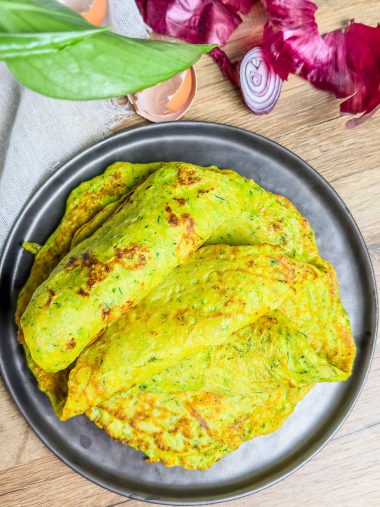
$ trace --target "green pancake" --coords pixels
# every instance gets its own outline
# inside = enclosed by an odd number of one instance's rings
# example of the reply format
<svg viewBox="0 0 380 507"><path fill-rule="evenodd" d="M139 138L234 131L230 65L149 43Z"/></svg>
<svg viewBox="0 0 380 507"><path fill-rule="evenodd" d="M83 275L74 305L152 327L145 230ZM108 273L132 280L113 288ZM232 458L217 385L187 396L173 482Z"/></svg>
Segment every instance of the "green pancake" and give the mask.
<svg viewBox="0 0 380 507"><path fill-rule="evenodd" d="M115 396L98 406L89 410L86 415L113 438L142 451L147 455L149 463L160 462L168 466L179 466L192 470L205 470L249 439L275 431L291 413L296 405L316 382L332 382L345 380L351 373L339 370L317 355L303 335L297 331L292 323L278 312L260 318L253 324L235 333L229 343L207 349L152 377L142 384Z"/></svg>
<svg viewBox="0 0 380 507"><path fill-rule="evenodd" d="M161 281L169 271L182 262L202 244L220 224L228 218L237 217L251 192L255 192L255 185L234 173L226 175L190 165L169 164L154 173L134 192L133 196L90 237L80 243L64 257L48 278L35 291L21 319L21 326L25 340L36 363L45 370L55 372L65 368L76 359L85 346L97 339L111 322L116 320L131 307L135 305ZM259 200L261 192L257 190Z"/></svg>
<svg viewBox="0 0 380 507"><path fill-rule="evenodd" d="M297 330L295 325L278 310L257 319L254 323L238 330L229 337L229 341L220 345L208 347L204 350L185 359L128 390L130 394L142 392L165 392L169 393L186 392L209 392L226 395L249 395L271 391L280 387L303 387L320 382L334 382L346 380L350 374L350 367L345 371L338 368L316 352L305 335Z"/></svg>
<svg viewBox="0 0 380 507"><path fill-rule="evenodd" d="M230 171L217 171L187 164L173 163L166 165L150 176L94 234L77 245L58 265L46 280L36 290L21 319L21 326L24 337L33 358L43 369L54 372L64 369L78 356L85 346L97 339L109 324L138 302L164 278L165 274L183 261L213 235L224 222L237 221L241 214L253 213L250 206L255 203L257 210L263 208L268 199L265 191L253 182Z"/></svg>
<svg viewBox="0 0 380 507"><path fill-rule="evenodd" d="M22 320L27 342L20 331L28 366L37 379L40 389L48 395L58 416L64 419L83 412L112 437L143 451L151 462L200 470L206 469L245 441L278 428L314 383L343 381L351 374L355 351L349 320L341 302L335 271L318 253L313 230L287 198L273 194L234 172L213 167L203 168L182 162L137 164L119 162L112 165L101 175L80 185L70 195L62 222L43 247L38 249L30 277L19 298L16 320L20 319L33 293L37 289ZM101 320L100 331L94 335L96 328L91 317ZM152 252L164 257L152 264ZM118 298L120 289L129 299ZM92 329L82 329L89 321ZM226 245L257 245L232 247ZM74 324L72 315L79 316Z"/></svg>
<svg viewBox="0 0 380 507"><path fill-rule="evenodd" d="M87 415L96 425L103 429L112 437L143 452L148 458L147 463L159 462L167 466L178 466L191 470L206 470L226 455L239 447L242 443L258 436L267 434L278 429L293 411L296 405L307 393L311 386L300 388L288 388L282 387L272 391L248 396L227 396L206 392L183 392L174 394L160 393L142 393L138 395L123 393L90 410Z"/></svg>
<svg viewBox="0 0 380 507"><path fill-rule="evenodd" d="M20 292L17 303L16 316L16 322L18 323L29 302L32 295L38 286L45 281L61 259L70 249L73 236L77 230L93 218L97 213L127 194L146 179L148 175L162 167L164 163L156 162L145 164L133 164L126 162L115 162L106 169L104 173L80 184L72 191L67 199L65 213L59 225L37 253L28 280Z"/></svg>
<svg viewBox="0 0 380 507"><path fill-rule="evenodd" d="M43 282L70 248L69 241L74 246L90 235L105 222L122 203L134 188L153 172L165 165L164 163L132 164L125 162L115 162L103 174L81 184L72 191L67 202L65 214L59 226L37 253L28 281L20 293L17 305L16 320L19 324L19 319L26 307L32 294L39 284ZM266 243L276 245L280 244L290 256L309 261L319 258L312 229L288 199L262 190L266 197L257 203L253 201L253 194L247 211L243 213L231 224L223 223L210 239L208 243L251 244ZM21 329L19 326L19 338L24 347L30 368L38 380L40 389L48 395L57 413L61 413L64 400L62 394L67 388L68 368L55 373L47 372L35 363L23 338ZM221 171L213 166L213 171Z"/></svg>
<svg viewBox="0 0 380 507"><path fill-rule="evenodd" d="M232 247L225 245L206 246L195 252L189 260L170 272L165 281L149 294L140 304L133 308L106 330L100 339L81 354L69 375L68 396L62 415L63 420L84 412L89 408L98 405L118 392L129 389L153 375L206 348L228 342L232 334L261 317L276 310L282 312L288 318L296 315L297 328L306 335L317 351L322 350L325 340L340 344L340 334L350 334L350 328L336 328L336 312L323 312L318 320L312 317L330 298L330 276L329 265L324 269L292 259L284 254L281 248L264 245ZM303 290L309 296L300 301L293 296Z"/></svg>

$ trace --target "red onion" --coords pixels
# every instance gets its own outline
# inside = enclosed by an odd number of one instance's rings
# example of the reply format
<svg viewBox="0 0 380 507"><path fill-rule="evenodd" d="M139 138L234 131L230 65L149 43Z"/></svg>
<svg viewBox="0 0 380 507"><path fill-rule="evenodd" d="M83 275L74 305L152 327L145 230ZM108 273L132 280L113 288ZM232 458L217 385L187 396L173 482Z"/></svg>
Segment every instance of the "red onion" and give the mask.
<svg viewBox="0 0 380 507"><path fill-rule="evenodd" d="M380 25L373 27L351 21L346 27L335 30L324 35L320 34L315 15L318 6L310 0L262 0L269 18L264 29L263 50L268 62L282 79L287 79L290 72L307 80L316 88L334 93L337 98L346 100L340 104L340 111L345 114L363 114L358 118L352 118L346 123L347 127L358 125L373 115L380 107Z"/></svg>
<svg viewBox="0 0 380 507"><path fill-rule="evenodd" d="M282 80L267 63L264 57L261 47L255 47L246 53L240 65L240 85L243 97L248 107L256 114L264 114L268 113L273 109L279 98L282 86Z"/></svg>

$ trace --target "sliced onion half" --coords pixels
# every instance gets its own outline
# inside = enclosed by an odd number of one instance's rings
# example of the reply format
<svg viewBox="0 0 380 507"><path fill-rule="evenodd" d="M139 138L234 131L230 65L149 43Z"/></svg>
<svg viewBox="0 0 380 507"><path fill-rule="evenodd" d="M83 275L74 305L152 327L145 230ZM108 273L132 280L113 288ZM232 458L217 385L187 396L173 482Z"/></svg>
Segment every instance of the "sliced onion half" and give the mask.
<svg viewBox="0 0 380 507"><path fill-rule="evenodd" d="M261 47L255 47L246 53L240 64L240 85L243 97L248 107L256 114L264 114L269 113L273 109L279 98L282 87L282 80L273 70L266 61Z"/></svg>

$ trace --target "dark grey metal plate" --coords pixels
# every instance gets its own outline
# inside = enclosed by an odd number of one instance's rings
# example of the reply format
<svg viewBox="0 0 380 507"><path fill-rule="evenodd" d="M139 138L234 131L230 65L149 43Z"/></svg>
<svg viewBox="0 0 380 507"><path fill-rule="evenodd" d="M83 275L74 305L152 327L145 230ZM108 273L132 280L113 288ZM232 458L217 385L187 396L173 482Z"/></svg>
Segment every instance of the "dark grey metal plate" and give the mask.
<svg viewBox="0 0 380 507"><path fill-rule="evenodd" d="M141 500L165 503L193 505L231 499L257 491L287 476L311 457L327 442L344 420L358 396L368 371L375 344L376 326L376 290L371 263L361 235L345 205L329 184L302 160L274 142L249 132L221 125L191 122L179 122L170 124L152 125L120 133L88 149L65 164L46 181L31 199L18 218L5 246L1 263L0 363L4 380L22 414L43 442L68 465L89 479L118 493ZM17 293L25 281L32 263L32 256L19 247L23 239L43 243L57 225L64 210L65 200L73 187L103 171L107 165L118 160L138 162L182 160L202 165L214 164L233 169L255 180L269 190L285 195L294 202L315 230L321 254L333 263L337 270L344 303L349 313L357 346L357 356L354 372L350 380L344 383L317 386L297 407L294 413L278 432L247 443L206 472L193 472L156 465L146 465L142 454L115 442L82 415L62 424L54 415L47 398L38 389L26 366L21 348L17 343L13 317Z"/></svg>

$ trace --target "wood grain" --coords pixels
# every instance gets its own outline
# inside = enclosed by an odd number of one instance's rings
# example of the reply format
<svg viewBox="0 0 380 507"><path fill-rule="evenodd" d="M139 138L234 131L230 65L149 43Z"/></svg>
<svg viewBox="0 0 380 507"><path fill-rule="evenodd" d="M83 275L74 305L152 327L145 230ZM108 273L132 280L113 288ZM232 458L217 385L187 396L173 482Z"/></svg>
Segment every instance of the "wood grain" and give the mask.
<svg viewBox="0 0 380 507"><path fill-rule="evenodd" d="M334 187L344 200L358 224L367 243L374 266L378 284L380 284L380 134L380 112L361 127L351 130L345 128L345 118L339 117L337 100L324 93L319 92L297 77L291 77L284 87L279 103L270 115L262 117L255 116L245 109L236 90L224 79L210 58L204 56L197 66L199 86L196 100L185 119L210 121L234 125L268 136L298 154L322 174ZM332 440L316 457L290 477L271 488L253 496L219 505L226 507L288 507L302 505L310 507L348 507L355 506L376 507L380 505L380 406L378 394L380 389L380 351L378 345L367 382L357 403L344 425ZM1 383L0 393L0 506L81 506L109 507L119 505L141 507L146 504L118 496L93 484L72 471L50 453L27 426ZM373 25L380 20L380 0L325 0L319 2L318 21L323 31L331 30L354 18L358 21ZM256 6L227 47L229 54L235 58L253 42L258 42L265 17L260 6ZM122 123L120 128L128 128L146 123L143 119L133 116Z"/></svg>

